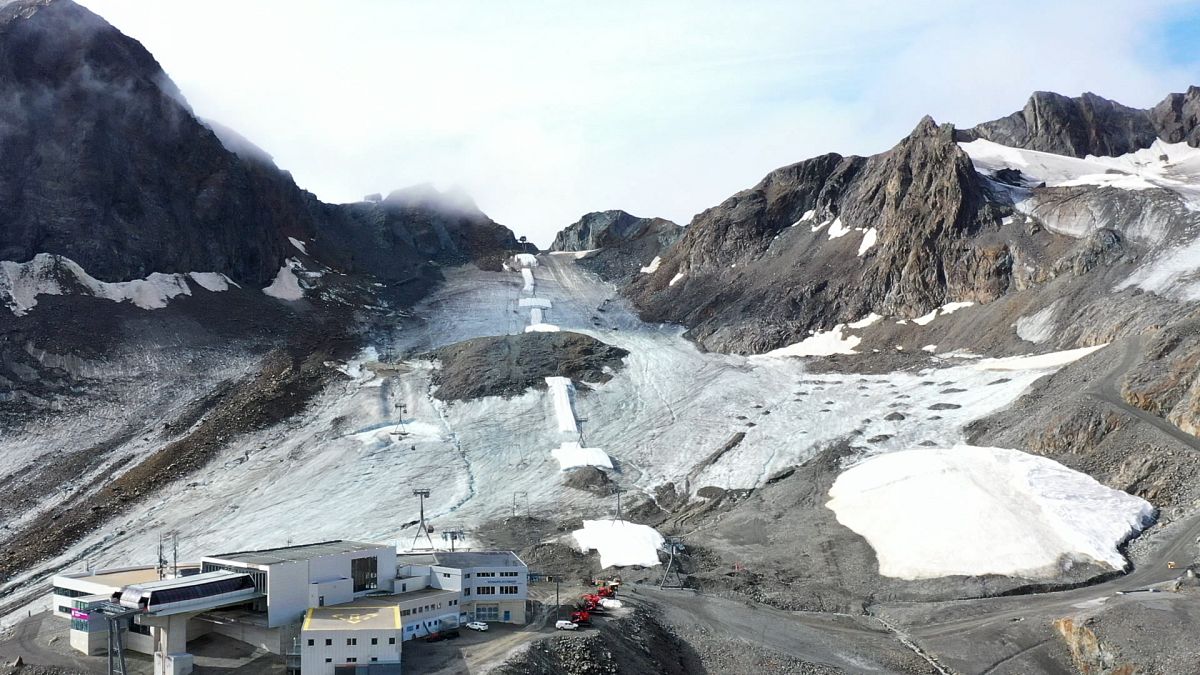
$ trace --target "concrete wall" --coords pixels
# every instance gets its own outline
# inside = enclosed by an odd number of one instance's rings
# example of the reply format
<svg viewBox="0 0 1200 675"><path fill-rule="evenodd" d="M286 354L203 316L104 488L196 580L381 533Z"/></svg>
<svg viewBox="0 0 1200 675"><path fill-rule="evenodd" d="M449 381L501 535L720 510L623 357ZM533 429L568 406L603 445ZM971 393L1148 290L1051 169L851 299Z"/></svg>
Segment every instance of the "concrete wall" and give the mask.
<svg viewBox="0 0 1200 675"><path fill-rule="evenodd" d="M393 592L400 594L412 592L429 587L429 576L427 573L420 576L406 576L395 579Z"/></svg>
<svg viewBox="0 0 1200 675"><path fill-rule="evenodd" d="M301 619L308 608L309 564L305 561L274 564L268 568L267 588L268 626L276 627L295 622Z"/></svg>
<svg viewBox="0 0 1200 675"><path fill-rule="evenodd" d="M315 607L340 604L352 601L354 597L352 580L347 578L330 581L310 584L309 588L308 607Z"/></svg>
<svg viewBox="0 0 1200 675"><path fill-rule="evenodd" d="M372 656L380 662L399 662L401 658L401 640L400 630L310 630L301 632L301 675L332 675L335 665L349 663L352 658L359 664L370 663ZM356 645L347 645L347 639L356 641ZM374 645L370 644L373 637L378 643ZM395 644L389 644L389 639L393 640Z"/></svg>
<svg viewBox="0 0 1200 675"><path fill-rule="evenodd" d="M237 640L258 648L261 648L276 654L281 654L291 647L290 635L294 634L295 629L288 626L280 627L273 627L237 622L213 623L208 624L210 632Z"/></svg>
<svg viewBox="0 0 1200 675"><path fill-rule="evenodd" d="M430 568L429 583L431 587L445 590L460 591L462 588L463 574L462 570L451 568L434 566Z"/></svg>

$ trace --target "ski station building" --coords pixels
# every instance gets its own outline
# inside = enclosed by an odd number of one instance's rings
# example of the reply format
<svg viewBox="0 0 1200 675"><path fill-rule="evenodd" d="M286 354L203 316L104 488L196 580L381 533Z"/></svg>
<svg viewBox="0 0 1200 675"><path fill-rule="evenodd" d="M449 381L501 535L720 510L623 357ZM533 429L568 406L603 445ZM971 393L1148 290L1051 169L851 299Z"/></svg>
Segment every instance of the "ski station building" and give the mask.
<svg viewBox="0 0 1200 675"><path fill-rule="evenodd" d="M119 628L122 649L155 655L155 675L182 675L192 672L192 656L186 652L187 641L209 634L222 635L286 657L289 672L305 675L359 672L380 675L399 672L401 642L478 621L525 623L529 568L512 552L448 552L398 553L393 546L339 540L305 545L218 554L187 565L131 567L55 575L52 594L54 614L71 622L70 645L77 650L94 656L109 649L109 621L99 609L117 606L131 612L133 618Z"/></svg>

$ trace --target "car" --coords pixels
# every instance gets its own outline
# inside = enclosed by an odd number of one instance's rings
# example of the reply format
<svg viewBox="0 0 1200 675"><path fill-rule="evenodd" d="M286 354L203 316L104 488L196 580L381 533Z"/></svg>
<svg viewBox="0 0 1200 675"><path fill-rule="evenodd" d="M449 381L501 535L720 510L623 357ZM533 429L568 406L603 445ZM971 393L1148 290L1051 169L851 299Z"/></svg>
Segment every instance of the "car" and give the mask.
<svg viewBox="0 0 1200 675"><path fill-rule="evenodd" d="M480 621L473 621L466 624L465 623L465 627L472 630L483 632L488 630L489 628L487 623Z"/></svg>
<svg viewBox="0 0 1200 675"><path fill-rule="evenodd" d="M555 622L555 628L558 630L566 630L573 631L578 629L578 624L570 621L564 620L560 620Z"/></svg>

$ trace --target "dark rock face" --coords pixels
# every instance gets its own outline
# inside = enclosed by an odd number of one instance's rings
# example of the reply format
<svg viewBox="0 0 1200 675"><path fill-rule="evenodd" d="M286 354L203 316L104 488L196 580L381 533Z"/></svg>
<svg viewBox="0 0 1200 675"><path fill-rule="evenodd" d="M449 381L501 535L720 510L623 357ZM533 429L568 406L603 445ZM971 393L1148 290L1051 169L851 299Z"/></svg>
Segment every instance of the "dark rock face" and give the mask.
<svg viewBox="0 0 1200 675"><path fill-rule="evenodd" d="M1173 93L1149 111L1131 108L1090 93L1072 98L1049 92L1035 92L1022 110L1000 119L957 132L960 139L965 141L980 138L1006 145L1076 157L1094 156L1116 156L1148 147L1158 138L1171 142L1186 142L1194 147L1200 146L1200 88L1192 87L1185 93Z"/></svg>
<svg viewBox="0 0 1200 675"><path fill-rule="evenodd" d="M619 210L590 213L558 233L551 247L552 251L572 251L599 250L580 260L580 264L606 280L620 282L630 279L679 239L684 229L670 221L659 218L640 218Z"/></svg>
<svg viewBox="0 0 1200 675"><path fill-rule="evenodd" d="M587 213L580 220L565 228L557 234L550 251L581 251L616 246L633 239L648 236L656 237L664 248L674 242L682 231L681 227L667 220L659 218L640 218L620 210Z"/></svg>
<svg viewBox="0 0 1200 675"><path fill-rule="evenodd" d="M626 289L647 321L683 323L702 347L723 351L758 352L777 347L839 322L855 321L872 311L904 317L915 317L952 300L988 301L1007 291L1011 282L1011 255L1000 225L1002 206L991 202L967 155L956 145L952 126L939 126L926 117L909 136L890 151L868 158L825 155L772 172L758 185L699 215L678 243L667 252L657 273L637 277ZM877 243L858 253L867 236L877 237Z"/></svg>
<svg viewBox="0 0 1200 675"><path fill-rule="evenodd" d="M432 380L437 387L433 395L441 400L470 400L487 396L517 396L532 388L546 388L544 378L548 376L565 376L582 383L609 381L612 373L623 366L623 359L628 352L585 335L568 331L543 333L539 332L475 338L443 347L427 355L441 362L441 368L434 373Z"/></svg>
<svg viewBox="0 0 1200 675"><path fill-rule="evenodd" d="M286 257L296 254L286 237L319 242L312 252L347 271L373 272L391 280L418 274L424 261L453 262L479 258L495 247L516 247L512 235L482 214L449 209L430 200L345 207L328 206L302 190L263 153L226 130L199 122L154 58L142 46L71 0L18 0L0 7L0 220L0 260L26 261L39 253L57 253L72 259L100 280L117 281L143 277L152 272L216 271L247 285L263 286L274 277Z"/></svg>

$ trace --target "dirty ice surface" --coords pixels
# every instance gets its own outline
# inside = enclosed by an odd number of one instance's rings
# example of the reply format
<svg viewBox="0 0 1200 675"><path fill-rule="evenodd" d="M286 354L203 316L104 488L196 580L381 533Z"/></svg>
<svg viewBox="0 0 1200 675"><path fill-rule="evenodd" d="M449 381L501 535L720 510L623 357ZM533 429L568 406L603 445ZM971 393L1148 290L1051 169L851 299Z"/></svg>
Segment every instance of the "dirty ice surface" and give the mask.
<svg viewBox="0 0 1200 675"><path fill-rule="evenodd" d="M270 428L236 438L207 467L81 541L64 555L42 567L122 564L153 563L159 533L178 531L181 557L339 538L387 542L411 540L417 509L413 488L432 488L424 508L433 525L473 529L512 512L515 494L529 513L559 520L570 516L601 520L615 515L615 501L563 486L555 450L565 439L557 424L563 390L529 390L517 396L448 403L431 397L433 364L415 355L473 337L521 333L526 324L521 275L463 267L445 269L446 281L393 330L375 336L376 352L346 366L346 377L319 394L302 413ZM615 476L635 501L669 480L692 494L703 487L755 487L780 470L806 461L830 442L853 435L859 457L915 447L924 441L947 447L962 441L962 425L1011 403L1030 383L1052 370L1036 363L999 375L969 363L881 375L812 374L802 360L703 353L683 337L681 327L642 323L611 286L576 265L572 256L545 255L536 269L537 297L551 302L553 322L630 352L611 380L576 390L571 403L583 447L602 448L617 469ZM711 463L704 462L737 432L746 440ZM110 437L120 426L91 432L97 439ZM0 586L0 591L21 583L28 575ZM36 439L14 438L11 442L35 444ZM905 419L884 419L894 411ZM932 410L939 403L958 407Z"/></svg>
<svg viewBox="0 0 1200 675"><path fill-rule="evenodd" d="M1140 498L1104 486L1091 477L1046 458L1008 449L960 445L949 448L921 448L872 457L840 474L829 492L828 507L836 513L838 521L866 538L877 554L881 575L906 579L925 579L945 576L998 574L1045 578L1055 577L1063 560L1094 561L1121 571L1126 563L1117 546L1152 522L1155 508Z"/></svg>
<svg viewBox="0 0 1200 675"><path fill-rule="evenodd" d="M659 564L658 551L663 545L663 537L651 527L622 520L583 520L583 528L573 532L573 537L583 551L596 550L600 555L602 568L618 566L634 566L651 567Z"/></svg>

